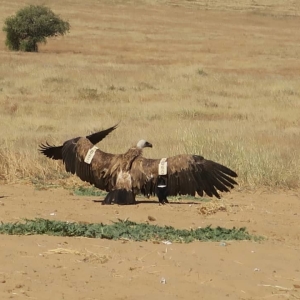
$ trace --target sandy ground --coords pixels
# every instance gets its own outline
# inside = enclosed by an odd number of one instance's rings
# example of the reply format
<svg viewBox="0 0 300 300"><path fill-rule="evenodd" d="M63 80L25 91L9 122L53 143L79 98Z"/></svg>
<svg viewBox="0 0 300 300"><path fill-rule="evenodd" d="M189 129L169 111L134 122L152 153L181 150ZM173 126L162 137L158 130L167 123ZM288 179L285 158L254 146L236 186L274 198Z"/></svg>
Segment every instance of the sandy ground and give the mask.
<svg viewBox="0 0 300 300"><path fill-rule="evenodd" d="M160 206L154 201L144 201L135 206L102 206L95 197L82 197L74 195L67 190L61 188L38 191L33 186L21 185L3 185L1 191L0 208L2 221L17 221L23 218L33 218L37 217L61 220L111 223L119 218L140 222L148 222L148 216L155 217L153 224L171 225L177 228L195 228L211 224L229 228L246 226L250 233L266 236L267 240L258 243L251 241L232 241L223 246L217 242L195 242L188 244L156 244L149 242L115 241L96 239L43 236L11 236L1 235L0 251L0 299L104 299L172 299L300 299L300 218L299 191L275 192L235 192L224 196L223 201L227 211L219 211L210 215L202 215L199 209L202 204L187 202ZM165 284L161 283L162 277L166 280Z"/></svg>

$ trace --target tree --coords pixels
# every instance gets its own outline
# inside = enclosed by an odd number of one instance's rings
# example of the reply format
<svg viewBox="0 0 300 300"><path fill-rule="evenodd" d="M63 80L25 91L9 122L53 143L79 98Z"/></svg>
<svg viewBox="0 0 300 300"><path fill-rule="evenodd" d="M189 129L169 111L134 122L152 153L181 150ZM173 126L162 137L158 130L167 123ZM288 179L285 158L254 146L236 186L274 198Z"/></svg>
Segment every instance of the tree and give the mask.
<svg viewBox="0 0 300 300"><path fill-rule="evenodd" d="M5 20L3 29L6 33L6 39L5 43L10 50L18 51L19 50L29 52L38 52L38 43L46 43L46 38L58 35L64 35L70 30L70 25L67 21L63 21L60 17L52 12L50 8L38 5L30 5L18 11L15 16L10 16Z"/></svg>

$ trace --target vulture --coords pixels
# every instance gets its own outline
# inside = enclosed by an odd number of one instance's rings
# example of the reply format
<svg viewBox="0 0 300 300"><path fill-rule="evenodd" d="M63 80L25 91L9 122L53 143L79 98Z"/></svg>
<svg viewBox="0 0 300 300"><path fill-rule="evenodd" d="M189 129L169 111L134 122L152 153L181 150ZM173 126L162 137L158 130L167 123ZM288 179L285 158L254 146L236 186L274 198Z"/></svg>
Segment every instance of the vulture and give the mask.
<svg viewBox="0 0 300 300"><path fill-rule="evenodd" d="M104 138L118 126L116 125L112 127L85 137L79 137L67 141L61 146L52 146L47 143L39 145L39 151L49 158L57 160L63 160L66 171L76 175L82 180L91 184L100 189L109 192L101 204L109 204L113 203L122 204L132 204L136 203L135 196L142 193L146 196L155 195L158 197L159 203L163 204L168 202L167 196L186 195L196 196L196 193L200 196L206 195L210 197L215 197L220 198L218 191L223 192L229 192L237 183L233 178L238 177L234 171L223 165L198 155L193 155L183 154L161 159L149 159L142 156L143 149L148 147L152 148L152 144L145 140L141 140L135 145L122 154L113 154L104 152L94 145Z"/></svg>

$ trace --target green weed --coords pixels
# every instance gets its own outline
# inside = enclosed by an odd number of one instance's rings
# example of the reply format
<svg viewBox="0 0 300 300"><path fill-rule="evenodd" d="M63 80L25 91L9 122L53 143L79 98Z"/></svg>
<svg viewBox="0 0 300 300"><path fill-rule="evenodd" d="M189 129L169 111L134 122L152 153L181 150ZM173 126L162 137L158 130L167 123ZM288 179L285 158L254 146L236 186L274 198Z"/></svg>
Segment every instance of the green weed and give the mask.
<svg viewBox="0 0 300 300"><path fill-rule="evenodd" d="M74 194L80 196L106 196L107 194L107 192L105 192L94 187L93 186L91 187L80 186L80 187L75 188L73 191Z"/></svg>
<svg viewBox="0 0 300 300"><path fill-rule="evenodd" d="M257 240L261 237L256 237L249 234L245 227L228 229L220 227L213 228L210 226L203 228L198 228L194 230L180 229L176 229L170 226L164 226L152 225L145 223L137 223L126 220L126 221L119 220L119 221L109 225L98 223L89 223L91 224L49 220L39 218L32 220L25 219L25 223L0 223L0 234L17 235L42 235L44 234L54 236L68 236L73 237L78 236L90 238L97 238L118 240L119 239L128 239L136 241L158 241L167 240L172 242L187 243L198 240L199 241L243 240Z"/></svg>

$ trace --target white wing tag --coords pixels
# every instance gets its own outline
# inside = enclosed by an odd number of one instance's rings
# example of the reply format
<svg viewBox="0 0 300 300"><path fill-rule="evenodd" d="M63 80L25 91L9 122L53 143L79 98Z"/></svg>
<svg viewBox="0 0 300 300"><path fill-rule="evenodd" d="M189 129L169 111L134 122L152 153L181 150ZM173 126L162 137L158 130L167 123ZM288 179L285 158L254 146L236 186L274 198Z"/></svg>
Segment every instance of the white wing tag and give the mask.
<svg viewBox="0 0 300 300"><path fill-rule="evenodd" d="M167 158L162 158L160 161L159 165L158 166L158 175L167 175Z"/></svg>
<svg viewBox="0 0 300 300"><path fill-rule="evenodd" d="M94 156L96 151L98 148L95 146L92 147L92 148L88 150L87 154L84 160L85 163L90 164Z"/></svg>

